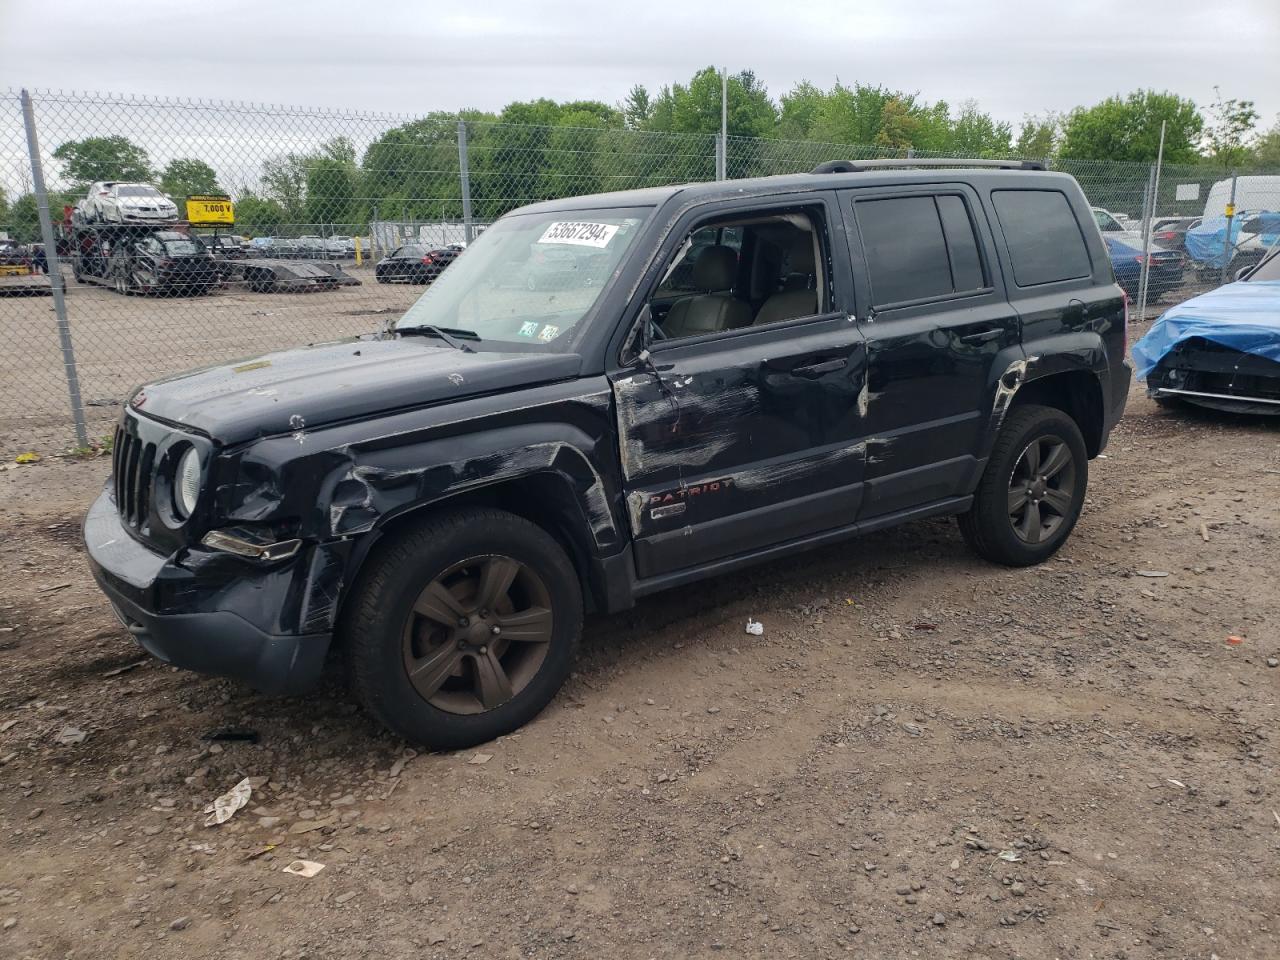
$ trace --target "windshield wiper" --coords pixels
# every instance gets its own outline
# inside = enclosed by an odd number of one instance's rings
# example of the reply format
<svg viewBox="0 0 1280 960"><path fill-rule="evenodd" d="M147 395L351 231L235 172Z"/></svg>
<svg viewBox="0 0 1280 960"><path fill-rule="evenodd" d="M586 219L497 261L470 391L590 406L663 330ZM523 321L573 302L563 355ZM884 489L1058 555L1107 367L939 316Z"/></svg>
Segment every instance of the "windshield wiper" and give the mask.
<svg viewBox="0 0 1280 960"><path fill-rule="evenodd" d="M424 335L437 337L456 349L466 352L475 352L471 346L458 340L453 334L455 334L479 341L481 337L473 331L453 328L447 329L429 324L420 324L396 329L402 335Z"/></svg>

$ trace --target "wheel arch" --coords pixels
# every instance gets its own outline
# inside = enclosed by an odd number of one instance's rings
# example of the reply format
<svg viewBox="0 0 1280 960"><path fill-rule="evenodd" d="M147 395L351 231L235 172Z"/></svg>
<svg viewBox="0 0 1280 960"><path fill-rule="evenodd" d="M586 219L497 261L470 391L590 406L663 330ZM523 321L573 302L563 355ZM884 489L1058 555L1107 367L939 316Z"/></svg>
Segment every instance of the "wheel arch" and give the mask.
<svg viewBox="0 0 1280 960"><path fill-rule="evenodd" d="M591 608L606 609L607 590L602 569L596 558L597 550L590 519L570 477L554 469L543 469L496 480L485 485L447 493L433 499L414 502L380 517L370 530L358 540L347 565L346 584L337 612L338 616L378 546L389 538L442 513L475 508L499 509L529 521L550 535L566 553L578 576L583 595Z"/></svg>
<svg viewBox="0 0 1280 960"><path fill-rule="evenodd" d="M1105 424L1104 401L1102 386L1098 375L1091 370L1071 369L1053 372L1025 381L1014 395L1010 404L1010 409L1029 404L1036 404L1061 410L1075 421L1084 439L1087 452L1091 459L1097 456L1103 445Z"/></svg>

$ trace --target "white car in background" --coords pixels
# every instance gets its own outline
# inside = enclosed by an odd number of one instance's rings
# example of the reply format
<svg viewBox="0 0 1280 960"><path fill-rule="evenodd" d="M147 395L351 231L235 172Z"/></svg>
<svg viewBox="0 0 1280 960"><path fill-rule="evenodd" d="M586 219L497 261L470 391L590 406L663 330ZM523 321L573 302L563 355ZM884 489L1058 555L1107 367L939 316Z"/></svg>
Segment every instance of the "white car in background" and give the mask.
<svg viewBox="0 0 1280 960"><path fill-rule="evenodd" d="M77 204L83 218L87 222L128 224L145 223L173 223L179 219L177 206L157 188L149 184L103 181L92 184L85 199Z"/></svg>
<svg viewBox="0 0 1280 960"><path fill-rule="evenodd" d="M1140 224L1131 220L1123 214L1118 215L1099 207L1093 207L1091 210L1100 231L1106 236L1131 242L1136 241L1140 244L1143 238Z"/></svg>

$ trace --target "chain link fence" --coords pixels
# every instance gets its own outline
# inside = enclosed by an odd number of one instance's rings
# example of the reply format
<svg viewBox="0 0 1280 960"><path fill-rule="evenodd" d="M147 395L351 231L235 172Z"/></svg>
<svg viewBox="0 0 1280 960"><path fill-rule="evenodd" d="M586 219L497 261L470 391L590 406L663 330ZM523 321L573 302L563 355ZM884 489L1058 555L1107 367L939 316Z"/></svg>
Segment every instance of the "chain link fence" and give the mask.
<svg viewBox="0 0 1280 960"><path fill-rule="evenodd" d="M416 117L232 103L38 91L30 94L26 119L22 92L0 93L0 324L5 341L0 397L2 450L62 445L76 423L80 443L104 434L133 385L192 367L370 331L408 308L435 272L433 251L470 242L487 224L512 209L537 200L715 178L720 148L718 136L656 133L609 127L514 125L436 114ZM1219 284L1256 252L1241 216L1219 256L1188 255L1185 228L1207 213L1220 216L1235 184L1239 211L1280 210L1280 176L1260 178L1203 166L1156 170L1148 164L1054 161L1051 166L1075 175L1095 208L1105 235L1140 253L1145 236L1178 254L1179 270L1152 284L1150 301L1174 302ZM908 151L849 145L730 137L723 146L727 176L734 178L806 171L826 160L914 156ZM1132 254L1112 253L1122 285L1130 286ZM41 223L41 178L50 215ZM230 221L218 198L231 198L234 221Z"/></svg>

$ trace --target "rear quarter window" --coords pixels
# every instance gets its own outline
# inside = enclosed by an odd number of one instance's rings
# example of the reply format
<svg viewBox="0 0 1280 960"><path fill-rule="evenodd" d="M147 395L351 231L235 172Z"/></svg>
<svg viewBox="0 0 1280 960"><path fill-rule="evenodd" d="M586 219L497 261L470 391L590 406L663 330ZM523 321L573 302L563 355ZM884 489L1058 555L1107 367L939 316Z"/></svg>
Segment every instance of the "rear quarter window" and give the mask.
<svg viewBox="0 0 1280 960"><path fill-rule="evenodd" d="M1083 234L1066 195L1058 190L993 190L992 199L1008 249L1015 282L1020 288L1091 277L1092 266Z"/></svg>

